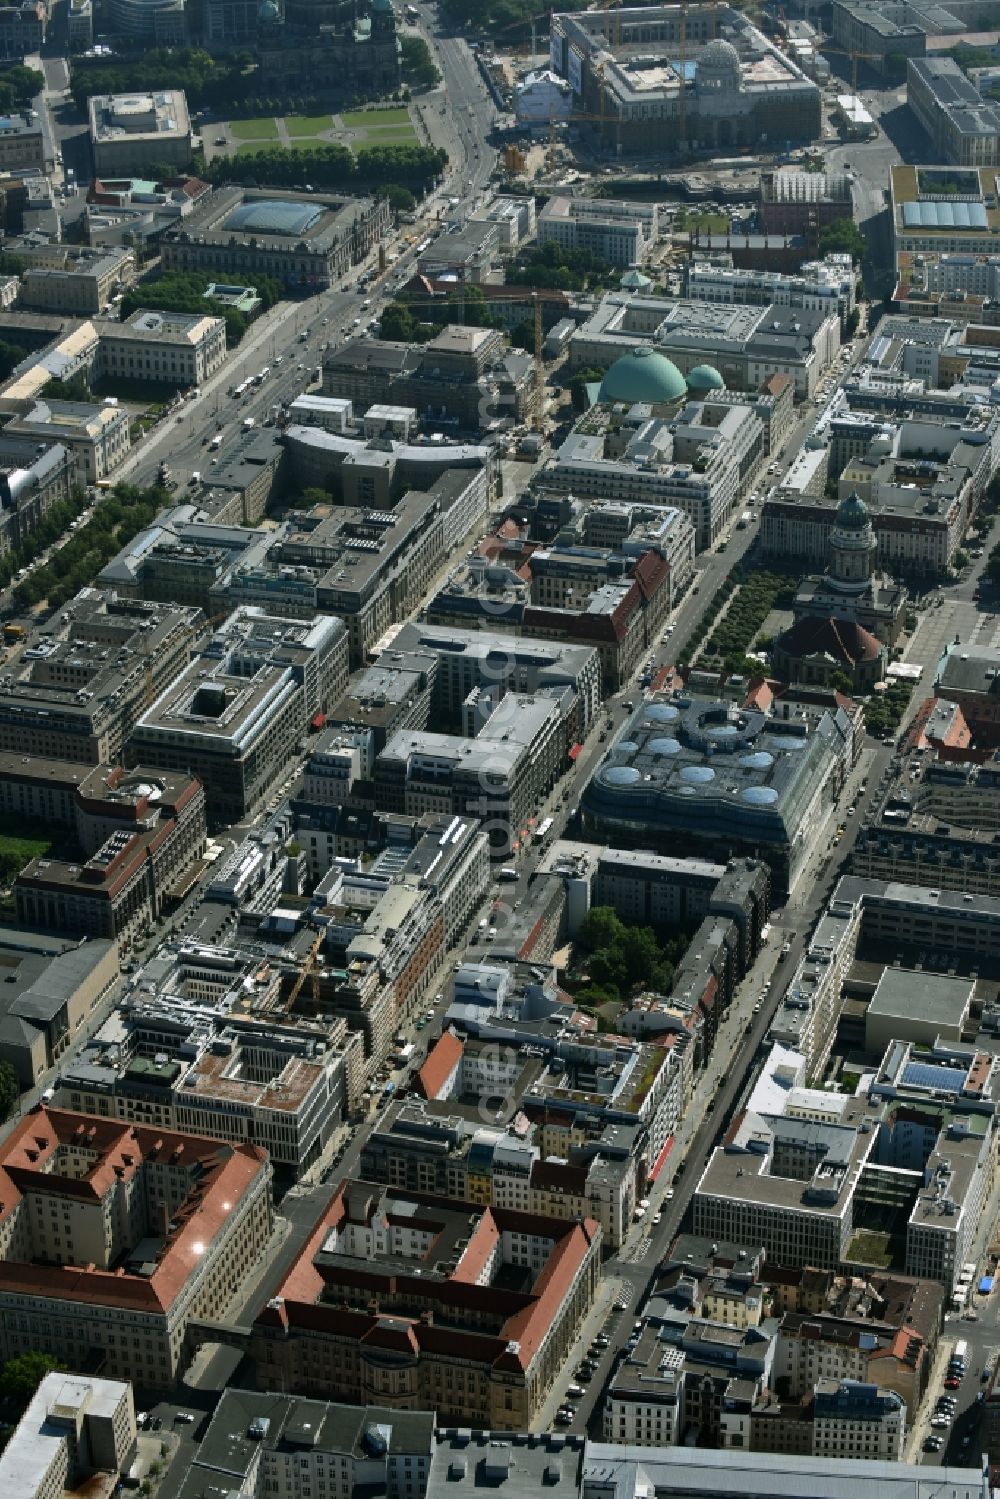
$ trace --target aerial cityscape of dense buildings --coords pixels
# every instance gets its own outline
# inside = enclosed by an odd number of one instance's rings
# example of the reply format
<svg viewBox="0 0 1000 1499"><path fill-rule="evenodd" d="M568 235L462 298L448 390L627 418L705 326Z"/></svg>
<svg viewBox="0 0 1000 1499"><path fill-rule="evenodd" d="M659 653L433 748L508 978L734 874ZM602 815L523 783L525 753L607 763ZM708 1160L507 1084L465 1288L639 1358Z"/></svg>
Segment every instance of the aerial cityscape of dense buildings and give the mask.
<svg viewBox="0 0 1000 1499"><path fill-rule="evenodd" d="M0 1487L14 1498L476 1499L487 1491L564 1499L995 1499L1000 1492L1000 289L1000 20L988 3L648 4L533 15L526 0L491 8L456 0L75 0L0 13Z"/></svg>

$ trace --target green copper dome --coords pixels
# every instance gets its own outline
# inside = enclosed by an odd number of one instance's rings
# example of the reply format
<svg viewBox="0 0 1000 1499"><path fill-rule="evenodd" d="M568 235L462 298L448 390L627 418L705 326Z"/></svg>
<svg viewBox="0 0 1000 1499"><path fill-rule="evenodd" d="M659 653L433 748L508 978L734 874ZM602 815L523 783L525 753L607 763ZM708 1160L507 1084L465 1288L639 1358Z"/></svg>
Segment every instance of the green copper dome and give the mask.
<svg viewBox="0 0 1000 1499"><path fill-rule="evenodd" d="M691 369L687 376L687 383L690 390L695 391L706 391L724 389L725 385L723 378L716 368L707 364L700 364Z"/></svg>
<svg viewBox="0 0 1000 1499"><path fill-rule="evenodd" d="M688 391L683 377L673 361L649 346L641 346L617 360L606 373L601 383L598 399L602 402L628 402L668 403L682 399Z"/></svg>
<svg viewBox="0 0 1000 1499"><path fill-rule="evenodd" d="M855 492L840 503L836 513L835 526L840 530L861 531L869 524L869 512L865 503Z"/></svg>

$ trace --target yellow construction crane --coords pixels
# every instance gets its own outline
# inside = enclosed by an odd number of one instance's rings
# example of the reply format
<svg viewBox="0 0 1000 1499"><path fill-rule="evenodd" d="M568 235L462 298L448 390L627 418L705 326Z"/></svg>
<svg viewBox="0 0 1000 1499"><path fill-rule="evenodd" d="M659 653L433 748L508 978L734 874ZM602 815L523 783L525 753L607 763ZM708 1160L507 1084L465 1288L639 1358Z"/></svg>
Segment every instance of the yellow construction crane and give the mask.
<svg viewBox="0 0 1000 1499"><path fill-rule="evenodd" d="M312 974L314 1002L318 997L319 978L316 966L320 948L324 939L325 933L322 929L315 937L310 949L288 996L285 1006L286 1012L291 1012L307 978Z"/></svg>
<svg viewBox="0 0 1000 1499"><path fill-rule="evenodd" d="M535 427L541 424L544 393L543 336L542 308L544 297L535 287L506 286L504 290L509 300L531 304L533 331L533 350L535 365L533 374L534 412L532 420ZM409 307L430 306L441 308L444 301L443 297L411 296L403 295L402 305Z"/></svg>
<svg viewBox="0 0 1000 1499"><path fill-rule="evenodd" d="M537 428L542 425L542 411L544 400L544 378L541 301L536 290L533 294L533 326L534 336L533 343L535 364L533 373L534 395L532 424Z"/></svg>
<svg viewBox="0 0 1000 1499"><path fill-rule="evenodd" d="M859 60L863 60L883 63L885 59L881 54L867 54L856 49L845 49L829 47L824 45L820 49L823 54L830 54L850 58L852 67L851 86L852 95L857 93L857 76Z"/></svg>
<svg viewBox="0 0 1000 1499"><path fill-rule="evenodd" d="M592 113L575 109L567 119L561 120L556 116L554 110L550 113L548 141L546 153L546 166L551 168L553 164L557 132L561 126L568 128L585 121L598 123L600 136L603 144L606 122L608 117L605 108L605 96L602 75L600 97L601 113ZM598 66L603 76L603 63Z"/></svg>
<svg viewBox="0 0 1000 1499"><path fill-rule="evenodd" d="M687 143L686 101L687 97L686 52L687 5L686 0L680 0L678 23L678 60L679 82L678 109L678 145Z"/></svg>

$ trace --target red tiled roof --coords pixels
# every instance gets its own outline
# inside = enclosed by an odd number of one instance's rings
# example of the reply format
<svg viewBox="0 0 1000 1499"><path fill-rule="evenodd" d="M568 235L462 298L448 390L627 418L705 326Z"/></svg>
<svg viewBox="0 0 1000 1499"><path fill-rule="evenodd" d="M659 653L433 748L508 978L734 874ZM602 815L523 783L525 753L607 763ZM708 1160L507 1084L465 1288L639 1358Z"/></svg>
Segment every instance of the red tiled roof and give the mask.
<svg viewBox="0 0 1000 1499"><path fill-rule="evenodd" d="M588 1218L573 1226L554 1247L532 1288L534 1305L505 1322L503 1334L507 1339L518 1343L517 1361L521 1368L527 1368L568 1294L580 1262L589 1250L600 1230L595 1220ZM551 1236L559 1225L542 1218L544 1228L539 1231Z"/></svg>
<svg viewBox="0 0 1000 1499"><path fill-rule="evenodd" d="M227 1145L217 1140L39 1107L20 1120L0 1153L0 1217L6 1217L26 1194L35 1193L101 1200L118 1180L136 1171L148 1159L202 1167L188 1198L174 1212L175 1227L151 1277L142 1277L78 1266L48 1266L10 1260L0 1263L0 1287L12 1289L44 1287L50 1295L111 1305L118 1301L168 1309L220 1231L233 1206L253 1184L266 1163L266 1152L252 1145ZM98 1154L91 1171L83 1178L62 1176L49 1168L58 1146L79 1142Z"/></svg>
<svg viewBox="0 0 1000 1499"><path fill-rule="evenodd" d="M523 1369L530 1363L566 1296L583 1259L600 1233L599 1223L589 1217L578 1225L510 1209L484 1208L457 1268L445 1280L421 1280L381 1269L376 1261L366 1268L339 1264L325 1273L312 1262L331 1228L344 1217L343 1188L339 1188L317 1223L275 1298L257 1315L259 1324L291 1326L368 1341L380 1317L410 1323L413 1340L422 1351L456 1351L501 1366L510 1359L514 1368ZM475 1283L504 1230L554 1240L553 1248L529 1293L506 1291ZM372 1290L372 1300L398 1298L404 1305L419 1297L431 1313L430 1323L392 1312L349 1311L320 1299L328 1278L332 1284ZM491 1312L502 1322L496 1335L433 1326L434 1302L453 1311ZM429 1212L442 1206L438 1199L408 1191L404 1196Z"/></svg>
<svg viewBox="0 0 1000 1499"><path fill-rule="evenodd" d="M826 655L851 669L857 664L876 660L883 649L879 641L869 632L853 621L834 618L801 618L780 636L778 643L781 650L789 655L803 658L815 655Z"/></svg>
<svg viewBox="0 0 1000 1499"><path fill-rule="evenodd" d="M368 1347L376 1346L409 1354L418 1352L418 1344L413 1327L409 1322L394 1318L380 1317L362 1336L361 1341Z"/></svg>
<svg viewBox="0 0 1000 1499"><path fill-rule="evenodd" d="M668 579L670 572L669 563L657 552L650 551L643 554L635 568L634 577L644 599L649 600Z"/></svg>
<svg viewBox="0 0 1000 1499"><path fill-rule="evenodd" d="M445 1083L461 1060L464 1053L464 1044L451 1029L444 1031L436 1044L428 1054L424 1063L417 1073L417 1092L426 1099L437 1099Z"/></svg>
<svg viewBox="0 0 1000 1499"><path fill-rule="evenodd" d="M765 679L754 681L749 688L743 706L747 708L755 708L768 713L774 700L774 694L769 684Z"/></svg>
<svg viewBox="0 0 1000 1499"><path fill-rule="evenodd" d="M451 1276L452 1281L476 1284L495 1251L500 1238L499 1230L491 1211L487 1209L482 1215L470 1240Z"/></svg>

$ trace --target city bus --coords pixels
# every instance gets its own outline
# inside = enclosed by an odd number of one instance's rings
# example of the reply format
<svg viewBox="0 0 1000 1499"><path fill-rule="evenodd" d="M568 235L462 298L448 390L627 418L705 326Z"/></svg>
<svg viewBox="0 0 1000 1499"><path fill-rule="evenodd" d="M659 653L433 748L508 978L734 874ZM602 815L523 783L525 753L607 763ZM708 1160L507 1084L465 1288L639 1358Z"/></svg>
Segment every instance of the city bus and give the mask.
<svg viewBox="0 0 1000 1499"><path fill-rule="evenodd" d="M544 842L551 832L554 824L552 817L546 817L538 826L534 832L534 843L539 844Z"/></svg>

